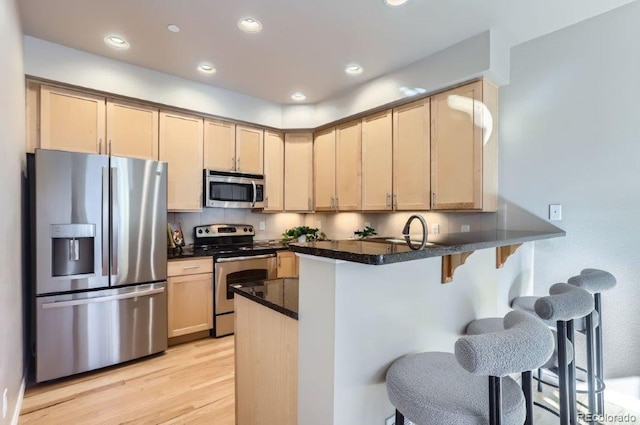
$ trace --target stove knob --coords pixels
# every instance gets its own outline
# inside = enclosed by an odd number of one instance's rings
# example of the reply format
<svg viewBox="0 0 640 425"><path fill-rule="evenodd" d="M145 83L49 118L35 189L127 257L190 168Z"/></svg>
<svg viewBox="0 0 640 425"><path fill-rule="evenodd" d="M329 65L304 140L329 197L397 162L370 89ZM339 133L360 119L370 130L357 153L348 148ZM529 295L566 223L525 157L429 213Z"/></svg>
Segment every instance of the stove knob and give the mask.
<svg viewBox="0 0 640 425"><path fill-rule="evenodd" d="M205 229L205 233L208 233L206 234L210 233L210 231L207 227L207 229Z"/></svg>
<svg viewBox="0 0 640 425"><path fill-rule="evenodd" d="M246 227L242 230L244 230L244 232L248 232L248 228Z"/></svg>
<svg viewBox="0 0 640 425"><path fill-rule="evenodd" d="M198 234L202 234L203 232L203 230L202 229L198 229L197 232Z"/></svg>

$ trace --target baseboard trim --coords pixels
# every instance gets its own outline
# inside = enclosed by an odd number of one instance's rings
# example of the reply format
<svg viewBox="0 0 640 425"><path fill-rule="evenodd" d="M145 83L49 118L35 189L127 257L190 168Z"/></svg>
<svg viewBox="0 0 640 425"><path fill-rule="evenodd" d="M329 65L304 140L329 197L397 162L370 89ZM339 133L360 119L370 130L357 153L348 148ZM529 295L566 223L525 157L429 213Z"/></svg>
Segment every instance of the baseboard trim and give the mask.
<svg viewBox="0 0 640 425"><path fill-rule="evenodd" d="M18 425L18 421L20 414L22 404L26 387L26 380L24 377L22 380L20 389L18 397L11 422L10 421L11 425Z"/></svg>

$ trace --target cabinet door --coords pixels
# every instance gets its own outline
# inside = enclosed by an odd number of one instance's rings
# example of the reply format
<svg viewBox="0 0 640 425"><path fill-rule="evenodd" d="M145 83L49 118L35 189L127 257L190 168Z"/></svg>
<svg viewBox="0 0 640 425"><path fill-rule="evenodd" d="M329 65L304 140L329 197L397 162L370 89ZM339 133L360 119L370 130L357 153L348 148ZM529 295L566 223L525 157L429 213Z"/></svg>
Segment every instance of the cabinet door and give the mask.
<svg viewBox="0 0 640 425"><path fill-rule="evenodd" d="M105 98L88 94L42 85L40 93L40 117L41 123L40 148L87 153L106 153L106 147L104 143L105 131Z"/></svg>
<svg viewBox="0 0 640 425"><path fill-rule="evenodd" d="M235 124L223 121L211 120L208 119L204 121L204 168L222 171L235 171L236 157L235 149L236 129Z"/></svg>
<svg viewBox="0 0 640 425"><path fill-rule="evenodd" d="M212 273L173 277L168 278L168 337L174 337L211 329L213 326L213 275Z"/></svg>
<svg viewBox="0 0 640 425"><path fill-rule="evenodd" d="M313 141L311 133L291 133L285 135L285 183L284 190L285 210L304 212L312 210L313 172Z"/></svg>
<svg viewBox="0 0 640 425"><path fill-rule="evenodd" d="M266 131L264 142L264 162L265 190L264 211L282 211L284 207L284 134L270 131Z"/></svg>
<svg viewBox="0 0 640 425"><path fill-rule="evenodd" d="M236 169L238 172L255 174L263 174L263 130L249 127L240 126L236 126Z"/></svg>
<svg viewBox="0 0 640 425"><path fill-rule="evenodd" d="M393 175L394 196L393 202L395 210L428 210L430 206L430 149L429 145L430 125L430 99L425 99L393 109L393 154L394 158Z"/></svg>
<svg viewBox="0 0 640 425"><path fill-rule="evenodd" d="M36 82L27 80L26 85L26 153L34 153L36 148L40 147L40 85Z"/></svg>
<svg viewBox="0 0 640 425"><path fill-rule="evenodd" d="M316 133L314 141L313 153L314 171L314 209L317 211L328 211L336 209L335 198L335 181L336 159L335 129L333 128L322 132Z"/></svg>
<svg viewBox="0 0 640 425"><path fill-rule="evenodd" d="M298 277L298 258L293 252L289 251L277 251L277 278Z"/></svg>
<svg viewBox="0 0 640 425"><path fill-rule="evenodd" d="M108 99L106 107L107 119L106 124L108 151L111 155L135 158L158 160L158 130L159 126L157 109L146 106Z"/></svg>
<svg viewBox="0 0 640 425"><path fill-rule="evenodd" d="M336 202L338 211L356 211L361 210L361 154L362 150L361 139L361 121L356 121L345 124L336 128Z"/></svg>
<svg viewBox="0 0 640 425"><path fill-rule="evenodd" d="M479 114L481 102L482 82L477 82L436 95L432 99L431 157L432 209L482 209L482 118Z"/></svg>
<svg viewBox="0 0 640 425"><path fill-rule="evenodd" d="M362 210L390 210L392 206L392 185L393 175L392 171L393 145L392 122L392 111L388 110L362 119Z"/></svg>
<svg viewBox="0 0 640 425"><path fill-rule="evenodd" d="M160 112L160 160L168 162L168 209L183 211L201 211L202 205L203 157L203 118L170 112Z"/></svg>

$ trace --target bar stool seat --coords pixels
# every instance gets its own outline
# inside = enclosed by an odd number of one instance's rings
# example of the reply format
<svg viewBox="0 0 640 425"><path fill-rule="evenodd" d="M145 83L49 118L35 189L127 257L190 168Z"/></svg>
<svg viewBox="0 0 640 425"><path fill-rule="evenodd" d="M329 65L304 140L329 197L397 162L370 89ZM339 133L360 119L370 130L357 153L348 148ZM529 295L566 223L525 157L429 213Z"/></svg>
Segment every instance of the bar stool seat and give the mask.
<svg viewBox="0 0 640 425"><path fill-rule="evenodd" d="M471 374L461 367L452 353L429 352L407 355L393 363L387 374L387 391L393 405L415 424L422 425L440 424L463 425L486 423L488 415L487 402L489 395L486 377ZM526 413L525 400L519 384L509 377L502 379L502 409L504 425L523 425Z"/></svg>
<svg viewBox="0 0 640 425"><path fill-rule="evenodd" d="M512 301L511 306L514 310L526 311L527 312L536 315L535 310L535 302L542 297L534 296L520 296L522 297L517 297ZM575 320L575 330L580 331L586 331L586 318L580 318ZM593 311L594 317L593 326L597 327L599 322L598 317L598 313L595 311ZM551 327L555 327L556 323L548 320L542 320Z"/></svg>

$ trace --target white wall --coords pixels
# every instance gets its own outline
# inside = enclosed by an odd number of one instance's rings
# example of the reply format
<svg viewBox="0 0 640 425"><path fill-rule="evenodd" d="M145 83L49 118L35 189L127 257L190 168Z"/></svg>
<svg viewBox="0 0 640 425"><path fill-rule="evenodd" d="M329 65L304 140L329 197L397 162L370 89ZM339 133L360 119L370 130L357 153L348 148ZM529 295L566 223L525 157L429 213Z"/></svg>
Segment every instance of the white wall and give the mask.
<svg viewBox="0 0 640 425"><path fill-rule="evenodd" d="M2 51L2 64L0 70L0 181L2 188L0 192L0 234L2 238L0 245L0 424L12 424L18 401L22 392L23 365L22 266L21 212L22 196L21 191L25 157L25 114L23 61L22 50L22 36L15 0L0 0L0 51ZM8 397L8 409L6 417L2 417L2 397L6 388Z"/></svg>
<svg viewBox="0 0 640 425"><path fill-rule="evenodd" d="M282 123L280 105L260 99L148 69L66 47L25 35L25 74L32 76L157 103L186 109L208 114L279 128Z"/></svg>
<svg viewBox="0 0 640 425"><path fill-rule="evenodd" d="M603 296L604 310L605 370L607 377L640 374L640 316L637 309L640 298L640 233L638 222L640 215L640 128L639 124L640 74L640 2L635 2L608 13L513 48L511 52L511 83L500 90L500 193L504 199L545 219L549 203L562 203L564 220L556 223L567 232L567 237L538 242L534 269L536 291L543 294L552 283L563 281L586 267L600 268L611 271L618 279L618 287Z"/></svg>

